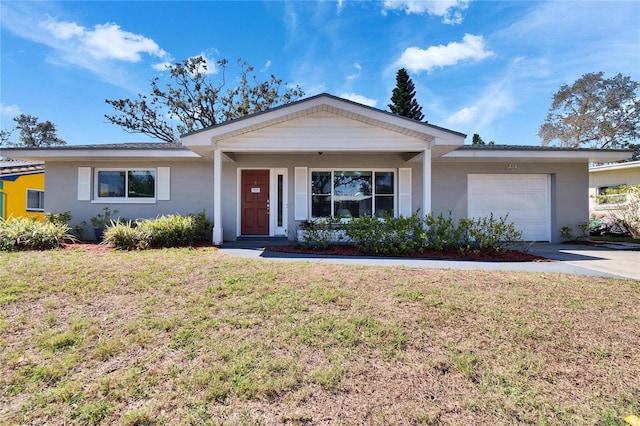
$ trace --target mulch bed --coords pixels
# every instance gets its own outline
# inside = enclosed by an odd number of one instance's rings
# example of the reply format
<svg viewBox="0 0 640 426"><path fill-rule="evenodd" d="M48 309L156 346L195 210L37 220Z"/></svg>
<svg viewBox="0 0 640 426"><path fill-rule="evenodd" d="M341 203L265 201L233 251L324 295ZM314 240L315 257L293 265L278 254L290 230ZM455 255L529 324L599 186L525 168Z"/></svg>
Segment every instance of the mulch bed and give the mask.
<svg viewBox="0 0 640 426"><path fill-rule="evenodd" d="M381 255L373 253L362 252L356 246L342 245L335 245L323 250L315 250L301 247L291 246L271 246L265 247L265 250L279 252L302 254L329 255L342 256L366 256L389 257L414 258L425 259L450 260L496 261L501 262L532 262L551 261L546 258L529 253L513 250L508 250L503 253L492 250L484 250L461 252L454 249L440 250L430 250L404 255Z"/></svg>
<svg viewBox="0 0 640 426"><path fill-rule="evenodd" d="M508 250L503 253L492 250L484 250L461 252L454 249L440 250L430 250L404 255L383 255L372 253L362 252L357 247L349 245L335 245L323 250L317 250L296 246L268 246L263 249L268 251L299 254L307 254L329 256L366 256L444 260L490 261L503 262L542 262L551 260L533 254L515 250ZM107 252L115 250L111 245L94 242L80 242L71 244L62 244L61 249L66 251L81 250L96 252ZM200 243L192 246L193 249L218 249L210 243Z"/></svg>

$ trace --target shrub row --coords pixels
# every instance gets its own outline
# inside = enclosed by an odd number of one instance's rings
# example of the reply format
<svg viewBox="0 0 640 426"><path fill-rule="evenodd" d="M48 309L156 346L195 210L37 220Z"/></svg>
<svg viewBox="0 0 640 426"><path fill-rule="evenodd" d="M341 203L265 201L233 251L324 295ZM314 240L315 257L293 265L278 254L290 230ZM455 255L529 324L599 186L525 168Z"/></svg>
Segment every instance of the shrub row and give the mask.
<svg viewBox="0 0 640 426"><path fill-rule="evenodd" d="M450 214L446 216L441 214L437 216L430 214L423 218L417 213L409 217L386 217L382 219L370 216L356 218L344 223L334 218L323 218L311 223L306 223L302 244L322 249L339 240L350 242L364 252L380 254L408 254L430 250L438 250L457 249L462 251L488 249L504 252L508 244L521 241L522 233L516 230L513 222L507 222L507 216L497 218L493 215L475 219L465 218L455 221Z"/></svg>
<svg viewBox="0 0 640 426"><path fill-rule="evenodd" d="M74 240L73 236L69 234L70 227L67 224L53 221L45 220L45 222L40 222L32 218L11 218L5 221L0 219L0 250L5 251L30 250L45 250L59 247L66 240Z"/></svg>
<svg viewBox="0 0 640 426"><path fill-rule="evenodd" d="M194 242L210 241L213 226L202 211L198 216L192 214L185 216L177 214L173 215L161 216L155 219L147 219L136 221L127 221L119 220L114 222L104 230L104 241L119 249L125 250L142 249L157 247L191 246Z"/></svg>

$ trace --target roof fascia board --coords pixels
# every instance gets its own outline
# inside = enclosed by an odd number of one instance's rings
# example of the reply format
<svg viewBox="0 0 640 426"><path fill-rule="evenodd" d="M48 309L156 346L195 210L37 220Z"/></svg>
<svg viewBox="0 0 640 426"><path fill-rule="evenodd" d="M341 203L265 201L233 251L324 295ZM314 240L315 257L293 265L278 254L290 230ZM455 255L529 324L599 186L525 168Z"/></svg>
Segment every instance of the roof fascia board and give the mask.
<svg viewBox="0 0 640 426"><path fill-rule="evenodd" d="M1 173L0 171L0 180L1 180L8 177L15 176L23 176L27 175L44 174L46 170L42 169L41 170L33 171L22 172L6 173Z"/></svg>
<svg viewBox="0 0 640 426"><path fill-rule="evenodd" d="M623 160L629 157L630 153L601 150L567 151L553 151L541 150L539 151L525 150L518 151L513 149L503 150L490 149L492 150L455 150L445 154L442 158L446 160L497 160L508 159L529 160L581 160L593 162L602 161L616 161Z"/></svg>
<svg viewBox="0 0 640 426"><path fill-rule="evenodd" d="M6 157L23 160L32 160L63 161L77 159L170 159L199 158L201 157L194 152L186 149L183 150L141 149L54 149L50 149L26 150L15 149L7 150L3 150L0 154Z"/></svg>
<svg viewBox="0 0 640 426"><path fill-rule="evenodd" d="M640 168L640 161L634 161L630 162L624 163L609 164L594 166L589 168L589 172L593 173L610 171L619 170L625 169Z"/></svg>

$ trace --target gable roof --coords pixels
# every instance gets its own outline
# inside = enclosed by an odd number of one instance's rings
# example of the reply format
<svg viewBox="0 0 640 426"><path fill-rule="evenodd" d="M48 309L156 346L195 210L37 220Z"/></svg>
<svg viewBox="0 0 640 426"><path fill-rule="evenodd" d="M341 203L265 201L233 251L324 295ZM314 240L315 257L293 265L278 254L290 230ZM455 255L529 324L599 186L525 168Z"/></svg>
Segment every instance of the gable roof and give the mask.
<svg viewBox="0 0 640 426"><path fill-rule="evenodd" d="M465 134L408 118L324 93L293 102L183 135L182 144L204 156L210 155L215 148L231 151L338 151L342 150L363 151L421 151L425 149L431 149L441 155L464 144ZM407 143L403 147L396 144L376 144L369 141L349 141L348 145L342 141L338 143L329 137L322 141L315 140L312 144L303 142L312 134L299 134L298 141L289 141L285 143L274 141L259 144L245 144L238 137L270 127L274 127L284 123L307 118L332 118L342 118L366 124L370 129L377 128L396 133Z"/></svg>
<svg viewBox="0 0 640 426"><path fill-rule="evenodd" d="M344 115L357 120L373 124L385 122L390 120L397 121L396 126L402 128L402 121L408 127L422 126L437 131L441 131L466 138L466 134L441 127L426 122L422 122L406 117L326 93L323 93L274 107L264 111L241 117L209 127L184 134L183 138L204 132L221 129L232 125L236 128L250 128L252 125L244 125L243 121L252 120L261 124L253 129L270 126L271 121L280 122L306 115L322 110L327 111L333 110L338 114L342 111L352 113ZM230 131L215 132L222 135L233 132L231 129ZM373 118L376 114L380 117ZM383 126L387 128L391 126Z"/></svg>

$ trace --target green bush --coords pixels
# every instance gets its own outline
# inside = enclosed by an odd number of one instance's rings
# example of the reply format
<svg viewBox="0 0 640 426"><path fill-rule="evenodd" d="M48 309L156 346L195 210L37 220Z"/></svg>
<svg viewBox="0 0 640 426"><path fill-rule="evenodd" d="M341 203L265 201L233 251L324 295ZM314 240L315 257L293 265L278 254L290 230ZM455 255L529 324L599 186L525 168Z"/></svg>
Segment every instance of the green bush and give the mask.
<svg viewBox="0 0 640 426"><path fill-rule="evenodd" d="M448 216L441 214L437 216L430 214L423 219L417 213L409 217L386 217L382 220L371 216L357 218L344 225L346 235L361 251L378 254L408 254L429 250L441 250L452 249L467 250L490 249L503 251L508 244L521 240L522 232L516 231L514 223L507 223L507 216L496 218L492 214L488 217L475 219L463 218L456 222L450 212Z"/></svg>
<svg viewBox="0 0 640 426"><path fill-rule="evenodd" d="M187 246L200 241L207 241L211 238L212 223L206 219L204 211L196 216L192 214L185 216L177 214L173 215L161 216L155 219L147 219L134 222L130 221L125 222L121 221L114 222L106 228L104 235L104 241L119 249L127 250L138 249L145 249L153 247L164 247Z"/></svg>
<svg viewBox="0 0 640 426"><path fill-rule="evenodd" d="M136 224L130 221L125 222L119 221L117 222L113 222L111 226L108 226L104 232L103 241L108 243L119 249L124 250L145 249L149 248L151 239L149 234L137 227Z"/></svg>
<svg viewBox="0 0 640 426"><path fill-rule="evenodd" d="M8 220L0 220L0 250L6 251L23 250L44 250L57 248L66 240L74 240L73 236L69 234L69 226L65 223L57 223L49 221L43 223L31 218L12 218Z"/></svg>
<svg viewBox="0 0 640 426"><path fill-rule="evenodd" d="M320 250L326 249L334 240L334 232L340 229L341 222L339 218L333 217L316 219L318 220L304 222L302 226L304 232L302 240L300 244L305 247Z"/></svg>
<svg viewBox="0 0 640 426"><path fill-rule="evenodd" d="M194 221L195 231L194 239L199 242L206 241L210 241L212 238L213 224L207 219L205 210L203 209L200 213L196 215L191 214L187 216L193 217Z"/></svg>
<svg viewBox="0 0 640 426"><path fill-rule="evenodd" d="M476 249L491 249L504 250L505 246L522 240L522 232L517 231L513 222L507 222L508 215L502 216L497 218L491 213L489 217L483 217L476 219L462 219L459 224L465 222L465 227L466 239L462 245Z"/></svg>
<svg viewBox="0 0 640 426"><path fill-rule="evenodd" d="M460 227L456 225L449 211L449 216L445 218L443 214L441 214L436 217L430 213L424 219L426 239L426 248L437 250L440 250L462 246ZM465 228L468 224L465 220L461 225Z"/></svg>
<svg viewBox="0 0 640 426"><path fill-rule="evenodd" d="M422 219L416 214L409 217L402 216L395 218L387 216L382 219L371 216L360 217L352 220L345 226L346 234L360 250L367 252L384 255L391 254L405 254L413 252L417 250L424 245L425 234Z"/></svg>
<svg viewBox="0 0 640 426"><path fill-rule="evenodd" d="M66 225L72 218L70 211L67 211L63 213L56 213L44 212L44 221L52 223L59 225Z"/></svg>

